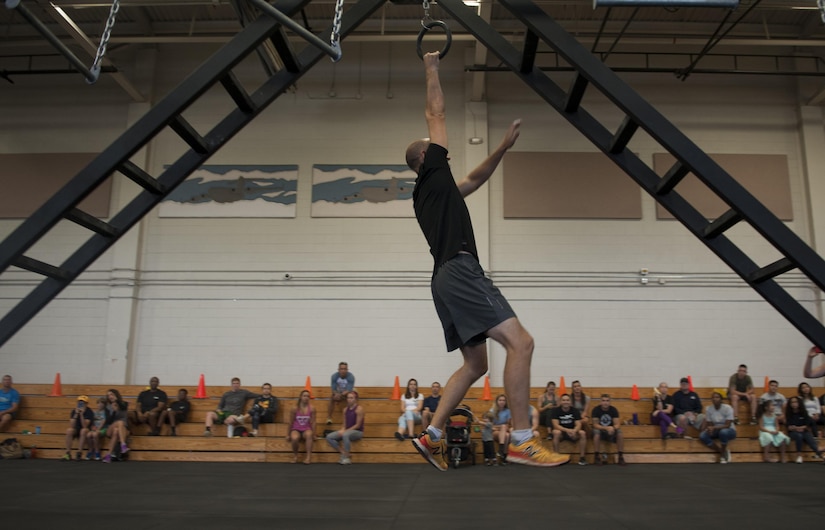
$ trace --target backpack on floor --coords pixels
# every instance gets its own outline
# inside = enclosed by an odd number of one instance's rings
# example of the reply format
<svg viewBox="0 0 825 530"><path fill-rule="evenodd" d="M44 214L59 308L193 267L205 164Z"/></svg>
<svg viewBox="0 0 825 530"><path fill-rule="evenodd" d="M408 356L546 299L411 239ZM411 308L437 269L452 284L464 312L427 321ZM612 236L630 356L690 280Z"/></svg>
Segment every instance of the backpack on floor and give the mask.
<svg viewBox="0 0 825 530"><path fill-rule="evenodd" d="M19 459L23 458L23 448L16 438L9 438L0 443L0 458L5 459Z"/></svg>

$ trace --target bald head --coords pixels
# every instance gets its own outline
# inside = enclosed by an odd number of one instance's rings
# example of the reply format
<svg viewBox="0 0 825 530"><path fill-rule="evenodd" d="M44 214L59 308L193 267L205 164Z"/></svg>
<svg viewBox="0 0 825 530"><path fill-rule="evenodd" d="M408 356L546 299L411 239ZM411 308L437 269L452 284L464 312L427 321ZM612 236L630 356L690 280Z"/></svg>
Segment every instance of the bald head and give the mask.
<svg viewBox="0 0 825 530"><path fill-rule="evenodd" d="M423 161L424 154L430 145L429 141L425 139L413 141L406 150L406 163L411 169L417 173Z"/></svg>

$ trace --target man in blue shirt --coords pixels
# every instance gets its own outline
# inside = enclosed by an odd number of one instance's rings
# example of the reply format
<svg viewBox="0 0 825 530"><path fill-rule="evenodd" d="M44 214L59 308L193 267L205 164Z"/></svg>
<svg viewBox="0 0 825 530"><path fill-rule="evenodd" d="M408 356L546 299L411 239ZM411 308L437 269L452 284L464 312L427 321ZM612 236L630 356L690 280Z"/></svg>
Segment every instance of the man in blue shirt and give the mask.
<svg viewBox="0 0 825 530"><path fill-rule="evenodd" d="M330 384L332 393L331 394L328 409L328 414L326 424L329 425L333 424L332 416L336 403L341 403L345 402L347 393L354 390L355 378L353 374L348 371L348 362L339 362L338 371L332 374Z"/></svg>
<svg viewBox="0 0 825 530"><path fill-rule="evenodd" d="M19 408L20 398L18 391L12 388L12 377L9 375L4 375L2 381L2 388L0 388L0 432L5 432L10 424Z"/></svg>

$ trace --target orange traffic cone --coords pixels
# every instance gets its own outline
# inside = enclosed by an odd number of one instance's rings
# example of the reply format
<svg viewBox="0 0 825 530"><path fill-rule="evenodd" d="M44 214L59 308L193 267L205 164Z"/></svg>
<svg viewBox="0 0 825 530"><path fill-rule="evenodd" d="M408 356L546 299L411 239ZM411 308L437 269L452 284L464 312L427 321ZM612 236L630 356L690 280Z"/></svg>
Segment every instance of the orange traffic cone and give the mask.
<svg viewBox="0 0 825 530"><path fill-rule="evenodd" d="M693 392L694 390L694 388L692 380L692 376L688 375L689 389L689 391Z"/></svg>
<svg viewBox="0 0 825 530"><path fill-rule="evenodd" d="M205 381L204 374L200 374L200 376L196 394L195 399L204 399L208 398L205 387Z"/></svg>
<svg viewBox="0 0 825 530"><path fill-rule="evenodd" d="M395 400L399 400L401 395L400 392L400 388L399 377L395 376L394 388L393 389L391 399Z"/></svg>
<svg viewBox="0 0 825 530"><path fill-rule="evenodd" d="M632 388L631 395L631 400L637 401L640 400L640 397L637 385L635 383Z"/></svg>
<svg viewBox="0 0 825 530"><path fill-rule="evenodd" d="M488 374L485 378L483 392L482 396L482 400L488 401L492 400L489 375Z"/></svg>
<svg viewBox="0 0 825 530"><path fill-rule="evenodd" d="M559 395L567 394L567 390L565 382L564 376L561 376L560 380L559 389Z"/></svg>
<svg viewBox="0 0 825 530"><path fill-rule="evenodd" d="M58 372L55 377L52 389L48 397L62 397L62 391L61 376L59 372Z"/></svg>
<svg viewBox="0 0 825 530"><path fill-rule="evenodd" d="M312 393L311 380L310 376L307 376L305 386L305 390L307 390L308 391L310 395L310 399L314 399L314 397Z"/></svg>
<svg viewBox="0 0 825 530"><path fill-rule="evenodd" d="M764 383L764 389L765 393L769 392L769 377L767 376L765 376Z"/></svg>

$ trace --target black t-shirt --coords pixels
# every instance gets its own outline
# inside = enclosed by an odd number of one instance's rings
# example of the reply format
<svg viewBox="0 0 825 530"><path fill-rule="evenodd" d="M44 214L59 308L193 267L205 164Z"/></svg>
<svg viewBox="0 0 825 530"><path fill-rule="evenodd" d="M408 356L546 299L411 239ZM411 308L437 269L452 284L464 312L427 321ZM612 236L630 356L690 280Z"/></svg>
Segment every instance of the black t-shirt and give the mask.
<svg viewBox="0 0 825 530"><path fill-rule="evenodd" d="M787 416L785 420L787 425L799 427L804 426L806 427L810 425L810 418L806 414L799 412L795 413L791 411Z"/></svg>
<svg viewBox="0 0 825 530"><path fill-rule="evenodd" d="M432 412L435 412L440 402L441 396L435 397L429 396L424 399L422 411L424 409L428 409Z"/></svg>
<svg viewBox="0 0 825 530"><path fill-rule="evenodd" d="M447 159L447 149L436 144L429 145L413 191L413 204L417 220L430 247L430 251L434 258L434 270L438 268L461 251L468 252L478 259L478 254L469 212L465 202L453 178Z"/></svg>
<svg viewBox="0 0 825 530"><path fill-rule="evenodd" d="M657 403L661 401L662 405L662 410L668 409L668 406L673 404L673 400L671 395L666 395L663 399L658 396L654 396L652 401L653 405L653 412L658 411Z"/></svg>
<svg viewBox="0 0 825 530"><path fill-rule="evenodd" d="M606 411L600 406L595 407L592 412L591 417L593 418L597 418L600 426L606 427L614 425L613 418L619 418L619 412L615 407L611 405Z"/></svg>
<svg viewBox="0 0 825 530"><path fill-rule="evenodd" d="M94 422L94 412L87 405L83 410L81 415L77 415L77 409L73 409L70 414L70 418L75 420L74 424L76 429L80 430L85 427L83 424L82 420L90 420L89 425L90 427Z"/></svg>
<svg viewBox="0 0 825 530"><path fill-rule="evenodd" d="M145 390L140 393L137 399L137 401L140 406L140 411L144 413L156 408L160 402L167 403L167 395L164 391L157 389L159 390Z"/></svg>
<svg viewBox="0 0 825 530"><path fill-rule="evenodd" d="M581 415L577 408L571 407L568 411L564 411L561 406L551 410L551 419L557 419L560 426L569 429L574 429L576 421L581 420Z"/></svg>
<svg viewBox="0 0 825 530"><path fill-rule="evenodd" d="M172 403L169 407L173 411L177 413L181 414L185 420L188 416L191 408L191 404L187 399L182 401L176 401Z"/></svg>
<svg viewBox="0 0 825 530"><path fill-rule="evenodd" d="M277 398L271 395L268 399L262 396L257 397L253 402L253 407L258 406L262 414L270 415L274 415L277 410Z"/></svg>

